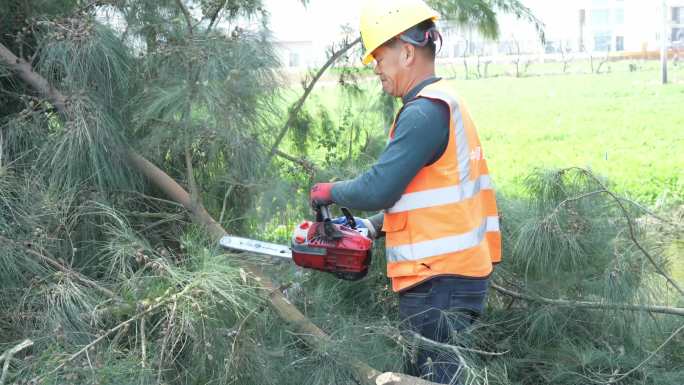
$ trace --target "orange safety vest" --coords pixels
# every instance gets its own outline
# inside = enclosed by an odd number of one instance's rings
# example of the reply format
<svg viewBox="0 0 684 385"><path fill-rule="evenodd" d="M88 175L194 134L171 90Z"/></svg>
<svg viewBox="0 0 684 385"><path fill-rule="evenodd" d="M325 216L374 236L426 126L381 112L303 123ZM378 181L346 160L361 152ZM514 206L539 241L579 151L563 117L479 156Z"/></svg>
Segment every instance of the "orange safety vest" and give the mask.
<svg viewBox="0 0 684 385"><path fill-rule="evenodd" d="M450 108L450 131L448 144L442 156L434 163L421 169L409 184L400 199L390 208L385 211L383 229L386 233L387 272L392 281L392 288L396 292L409 288L431 277L442 275L455 275L467 277L488 277L492 271L492 265L501 261L501 239L495 194L477 132L468 111L461 100L441 80L425 87L417 96L445 102ZM388 135L393 139L396 120Z"/></svg>

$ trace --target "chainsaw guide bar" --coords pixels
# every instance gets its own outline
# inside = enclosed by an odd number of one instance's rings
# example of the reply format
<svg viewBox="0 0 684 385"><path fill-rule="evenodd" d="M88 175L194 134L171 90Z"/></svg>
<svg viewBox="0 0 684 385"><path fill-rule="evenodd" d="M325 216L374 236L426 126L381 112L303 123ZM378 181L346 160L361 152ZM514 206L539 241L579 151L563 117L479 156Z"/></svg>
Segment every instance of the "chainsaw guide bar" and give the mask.
<svg viewBox="0 0 684 385"><path fill-rule="evenodd" d="M219 241L221 246L230 249L238 250L260 254L283 258L292 259L292 254L290 247L282 245L271 243L245 238L233 236L224 236Z"/></svg>

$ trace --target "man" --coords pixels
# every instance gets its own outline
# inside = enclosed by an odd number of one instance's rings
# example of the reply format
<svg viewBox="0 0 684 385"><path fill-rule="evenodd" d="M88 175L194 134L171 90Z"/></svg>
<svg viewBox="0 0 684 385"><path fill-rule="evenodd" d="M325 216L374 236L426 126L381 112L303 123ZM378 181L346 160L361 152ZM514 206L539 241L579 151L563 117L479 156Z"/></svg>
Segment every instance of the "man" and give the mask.
<svg viewBox="0 0 684 385"><path fill-rule="evenodd" d="M371 169L352 180L334 183L318 183L311 189L311 204L337 204L360 210L385 210L380 214L361 221L373 236L386 233L387 272L392 281L392 289L399 294L400 318L408 329L434 341L446 343L454 340L454 333L467 327L482 313L492 267L501 257L501 241L495 196L475 126L462 102L443 80L435 77L436 40L442 40L434 24L439 15L421 0L374 0L366 3L361 15L361 34L365 49L363 64L375 62L374 72L380 79L384 91L393 96L402 98L403 104L390 130L388 145ZM434 349L418 349L417 356L407 362L409 374L418 375L435 382L453 383L459 375L459 362L452 355L436 354Z"/></svg>

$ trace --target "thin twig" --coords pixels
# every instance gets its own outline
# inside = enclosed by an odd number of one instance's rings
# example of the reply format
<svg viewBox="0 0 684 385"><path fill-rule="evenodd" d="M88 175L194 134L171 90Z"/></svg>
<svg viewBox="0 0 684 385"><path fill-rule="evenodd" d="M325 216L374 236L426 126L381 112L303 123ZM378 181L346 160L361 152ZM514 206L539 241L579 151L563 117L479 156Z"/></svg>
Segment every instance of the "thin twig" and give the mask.
<svg viewBox="0 0 684 385"><path fill-rule="evenodd" d="M145 329L146 317L142 316L140 320L141 338L141 364L142 368L146 368L146 334Z"/></svg>
<svg viewBox="0 0 684 385"><path fill-rule="evenodd" d="M329 67L350 49L361 41L360 37L346 45L332 55L328 60L319 70L306 87L304 93L297 101L294 105L289 114L286 122L278 134L270 152L267 161L270 161L275 154L288 129L299 113L304 103L313 89L315 85Z"/></svg>
<svg viewBox="0 0 684 385"><path fill-rule="evenodd" d="M195 205L199 203L200 196L194 175L194 168L192 162L192 155L190 145L188 144L185 149L185 156L186 170L188 183L188 187L190 194L191 200L191 204Z"/></svg>
<svg viewBox="0 0 684 385"><path fill-rule="evenodd" d="M491 287L500 293L516 298L531 302L535 302L564 307L570 307L596 309L603 309L647 312L651 313L672 314L670 315L684 316L684 308L662 306L658 305L643 305L617 304L581 301L576 301L557 299L552 299L540 296L533 296L520 293L503 287L495 283L491 283Z"/></svg>
<svg viewBox="0 0 684 385"><path fill-rule="evenodd" d="M509 353L509 351L499 352L492 352L484 351L476 349L463 347L449 344L441 343L427 338L417 333L412 331L407 331L411 336L417 340L427 345L451 351L455 353L459 353L464 351L481 355L492 356L501 356Z"/></svg>
<svg viewBox="0 0 684 385"><path fill-rule="evenodd" d="M596 380L583 375L579 375L588 380L597 384L607 385L616 383L622 380L639 369L643 366L648 362L678 334L684 329L684 324L676 330L655 350L647 357L636 366L628 371L624 373L619 375L618 377L614 377L618 373L614 373L608 381Z"/></svg>
<svg viewBox="0 0 684 385"><path fill-rule="evenodd" d="M231 360L234 355L236 345L242 329L248 318L257 312L258 308L256 308L251 310L240 323L235 333L233 341L231 345Z"/></svg>
<svg viewBox="0 0 684 385"><path fill-rule="evenodd" d="M163 366L163 361L167 343L168 345L168 340L174 325L177 306L177 302L175 300L172 306L171 313L169 317L167 326L165 332L161 348L157 378L157 383L161 384L161 378Z"/></svg>
<svg viewBox="0 0 684 385"><path fill-rule="evenodd" d="M14 355L20 351L25 349L33 345L33 341L27 339L0 355L0 362L4 361L2 373L0 376L0 385L4 385L7 375L9 368L10 363Z"/></svg>
<svg viewBox="0 0 684 385"><path fill-rule="evenodd" d="M235 186L231 184L226 190L223 200L222 207L218 222L222 224L227 207L227 202L228 198L234 187Z"/></svg>

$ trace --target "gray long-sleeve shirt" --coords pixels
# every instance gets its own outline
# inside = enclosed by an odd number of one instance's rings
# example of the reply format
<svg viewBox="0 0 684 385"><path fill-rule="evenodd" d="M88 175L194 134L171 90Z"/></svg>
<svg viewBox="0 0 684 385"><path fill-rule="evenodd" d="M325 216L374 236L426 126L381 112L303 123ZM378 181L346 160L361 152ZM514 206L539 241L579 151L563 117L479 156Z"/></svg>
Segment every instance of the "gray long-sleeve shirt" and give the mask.
<svg viewBox="0 0 684 385"><path fill-rule="evenodd" d="M441 157L447 146L449 135L449 109L445 103L425 98L416 98L417 94L427 85L440 80L440 78L432 77L421 82L402 98L404 105L399 112L393 137L377 161L371 168L354 179L335 183L331 192L333 200L340 205L359 210L371 211L391 208L401 196L410 182L423 167L431 164ZM382 215L370 218L378 230L382 224Z"/></svg>

